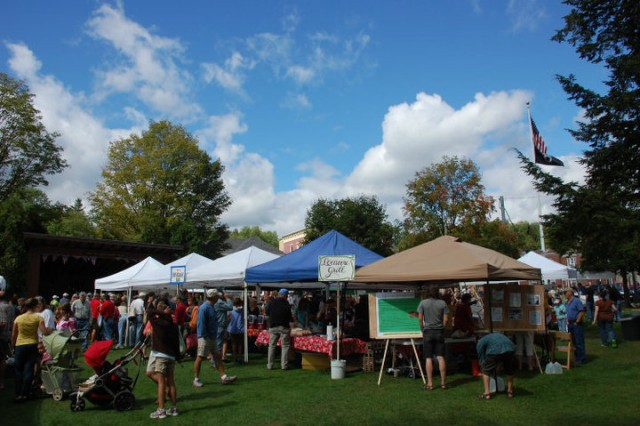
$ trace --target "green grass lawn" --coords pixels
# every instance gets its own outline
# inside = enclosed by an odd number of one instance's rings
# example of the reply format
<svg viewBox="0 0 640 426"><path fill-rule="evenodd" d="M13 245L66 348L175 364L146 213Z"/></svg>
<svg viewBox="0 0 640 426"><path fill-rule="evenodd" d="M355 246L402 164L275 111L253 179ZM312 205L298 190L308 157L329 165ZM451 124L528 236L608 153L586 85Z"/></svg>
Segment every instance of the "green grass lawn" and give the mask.
<svg viewBox="0 0 640 426"><path fill-rule="evenodd" d="M135 409L128 412L118 412L112 409L99 409L88 402L84 412L71 412L68 399L58 402L49 397L20 404L13 403L12 380L7 380L8 388L0 394L1 425L138 425L156 421L178 425L212 424L259 425L339 424L348 425L416 424L421 423L460 425L640 425L637 390L640 379L639 355L640 341L623 341L620 326L616 324L616 330L620 343L618 349L600 348L597 326L589 326L587 330L588 363L555 376L526 372L517 374L515 379L516 395L511 401L502 393L487 401L477 399L482 390L480 380L464 373L454 373L449 376L450 390L423 391L421 380L385 375L380 386L377 385L378 373L351 372L342 380L331 380L330 373L297 369L286 371L265 369L266 355L252 354L248 365L230 366L228 373L239 376L238 382L228 386L221 385L216 371L204 363L201 378L206 385L198 390L191 387L193 361L184 361L176 370L180 416L151 421L148 414L155 409L156 389L154 384L142 375L134 391L137 401ZM124 352L114 351L111 358ZM130 375L136 373L131 363Z"/></svg>

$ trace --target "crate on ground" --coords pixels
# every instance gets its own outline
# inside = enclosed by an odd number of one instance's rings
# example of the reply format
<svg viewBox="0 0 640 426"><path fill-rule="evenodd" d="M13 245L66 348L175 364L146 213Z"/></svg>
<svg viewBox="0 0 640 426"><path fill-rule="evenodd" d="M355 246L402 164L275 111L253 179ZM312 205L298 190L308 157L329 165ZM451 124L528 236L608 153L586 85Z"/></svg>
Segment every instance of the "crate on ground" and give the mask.
<svg viewBox="0 0 640 426"><path fill-rule="evenodd" d="M367 343L366 353L363 356L363 364L362 369L366 372L372 372L376 371L376 364L380 364L382 358L384 354L385 342L384 340L373 340Z"/></svg>

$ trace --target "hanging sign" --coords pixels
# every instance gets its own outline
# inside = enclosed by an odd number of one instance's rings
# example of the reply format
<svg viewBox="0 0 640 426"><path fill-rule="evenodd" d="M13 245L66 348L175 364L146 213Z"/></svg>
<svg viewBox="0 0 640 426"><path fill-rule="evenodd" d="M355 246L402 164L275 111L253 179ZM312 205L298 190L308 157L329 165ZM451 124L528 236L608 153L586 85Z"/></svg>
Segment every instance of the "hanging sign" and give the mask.
<svg viewBox="0 0 640 426"><path fill-rule="evenodd" d="M355 255L337 255L332 256L319 256L318 277L318 281L338 282L353 281L355 277Z"/></svg>
<svg viewBox="0 0 640 426"><path fill-rule="evenodd" d="M184 284L186 281L186 266L172 266L171 271L170 284L174 284L179 285Z"/></svg>

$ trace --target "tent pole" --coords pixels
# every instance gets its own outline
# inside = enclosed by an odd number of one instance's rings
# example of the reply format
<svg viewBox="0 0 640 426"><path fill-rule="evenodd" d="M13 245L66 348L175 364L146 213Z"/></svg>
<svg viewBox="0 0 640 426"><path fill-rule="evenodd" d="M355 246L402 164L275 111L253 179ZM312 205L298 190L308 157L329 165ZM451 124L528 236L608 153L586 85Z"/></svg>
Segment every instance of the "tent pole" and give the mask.
<svg viewBox="0 0 640 426"><path fill-rule="evenodd" d="M341 308L340 299L340 292L341 282L336 282L337 288L337 309L336 328L337 340L336 345L337 343L336 352L336 359L340 361L340 342L341 338L340 331L340 306Z"/></svg>
<svg viewBox="0 0 640 426"><path fill-rule="evenodd" d="M243 293L244 298L243 305L243 313L244 335L244 362L248 364L248 321L247 323L248 317L248 287L246 282L244 282L243 285L244 292Z"/></svg>
<svg viewBox="0 0 640 426"><path fill-rule="evenodd" d="M490 324L490 333L493 333L493 321L491 311L491 292L490 287L488 279L486 283L486 288L488 311L489 318Z"/></svg>

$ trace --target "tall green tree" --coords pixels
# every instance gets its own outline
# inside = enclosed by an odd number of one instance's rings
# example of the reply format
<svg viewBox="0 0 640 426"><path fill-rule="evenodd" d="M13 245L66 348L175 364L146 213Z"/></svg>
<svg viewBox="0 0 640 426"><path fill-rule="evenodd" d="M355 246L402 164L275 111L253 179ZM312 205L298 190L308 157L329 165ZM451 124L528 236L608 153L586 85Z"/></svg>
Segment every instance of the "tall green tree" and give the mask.
<svg viewBox="0 0 640 426"><path fill-rule="evenodd" d="M46 233L46 226L50 221L58 219L62 211L62 206L52 205L47 197L41 190L34 188L23 188L14 192L0 202L0 271L11 287L12 292L21 293L25 286L27 269L27 252L23 236L24 232Z"/></svg>
<svg viewBox="0 0 640 426"><path fill-rule="evenodd" d="M42 122L40 113L33 105L33 95L22 81L15 80L4 73L0 72L0 201L7 199L11 194L24 188L48 184L46 176L59 173L66 167L66 162L61 156L62 148L54 142L59 134L48 132Z"/></svg>
<svg viewBox="0 0 640 426"><path fill-rule="evenodd" d="M239 230L235 229L230 232L230 239L247 239L252 237L256 237L269 244L278 249L279 244L279 240L276 231L265 231L261 230L259 226L248 227L250 226L244 226Z"/></svg>
<svg viewBox="0 0 640 426"><path fill-rule="evenodd" d="M406 185L407 193L404 199L404 219L405 237L400 248L406 249L444 235L455 235L467 240L466 236L473 235L474 229L488 222L490 214L495 210L493 198L484 194L484 187L481 182L481 175L477 166L472 160L445 156L441 162L433 164L416 173L415 178Z"/></svg>
<svg viewBox="0 0 640 426"><path fill-rule="evenodd" d="M551 40L572 45L581 58L591 63L603 65L608 74L602 93L582 86L574 75L556 77L570 99L583 109L585 120L579 123L577 129L569 130L572 136L588 146L581 161L587 171L585 184L564 181L543 171L519 152L522 167L533 179L537 190L554 196L555 213L544 217L545 228L556 249L580 252L583 260L582 269L616 271L621 273L625 290L625 300L629 301L627 272L640 269L640 151L640 31L640 3L634 0L567 0L563 2L573 8L565 18L565 26L556 32Z"/></svg>
<svg viewBox="0 0 640 426"><path fill-rule="evenodd" d="M107 164L102 173L103 180L90 198L98 231L103 237L142 242L184 245L185 252L196 252L211 257L218 257L224 249L225 242L228 237L228 227L219 221L219 217L229 206L231 202L221 178L223 167L219 160L212 161L209 155L198 147L197 140L181 126L166 121L150 122L149 128L140 135L133 134L110 144Z"/></svg>
<svg viewBox="0 0 640 426"><path fill-rule="evenodd" d="M47 232L52 235L74 237L80 237L91 238L96 236L96 232L95 227L86 213L81 199L77 199L72 206L63 206L61 214L59 218L53 220L47 224Z"/></svg>
<svg viewBox="0 0 640 426"><path fill-rule="evenodd" d="M306 241L310 242L332 230L336 230L361 245L383 256L391 255L393 251L393 225L387 221L387 214L384 206L379 203L377 197L361 195L357 197L334 200L321 199L315 202L307 212L305 221Z"/></svg>

